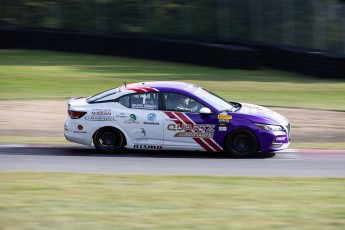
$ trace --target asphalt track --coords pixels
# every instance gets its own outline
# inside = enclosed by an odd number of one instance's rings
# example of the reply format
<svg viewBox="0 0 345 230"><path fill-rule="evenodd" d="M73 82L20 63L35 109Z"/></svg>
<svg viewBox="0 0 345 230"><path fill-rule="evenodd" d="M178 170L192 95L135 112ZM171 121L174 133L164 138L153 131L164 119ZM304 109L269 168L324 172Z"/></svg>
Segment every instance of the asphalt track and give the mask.
<svg viewBox="0 0 345 230"><path fill-rule="evenodd" d="M281 152L277 152L274 157L261 157L249 159L236 159L220 155L215 153L195 152L149 151L126 151L117 155L106 155L98 154L92 147L66 146L45 146L23 145L0 145L0 171L25 171L58 172L95 173L120 174L149 174L172 175L197 175L220 176L277 176L312 177L345 177L345 150L286 150Z"/></svg>

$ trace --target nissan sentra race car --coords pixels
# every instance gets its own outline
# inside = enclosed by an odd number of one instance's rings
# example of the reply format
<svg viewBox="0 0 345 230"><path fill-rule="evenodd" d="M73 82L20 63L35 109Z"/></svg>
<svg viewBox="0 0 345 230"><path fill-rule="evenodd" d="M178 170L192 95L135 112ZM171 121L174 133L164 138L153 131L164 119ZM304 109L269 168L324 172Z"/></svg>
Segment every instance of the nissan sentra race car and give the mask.
<svg viewBox="0 0 345 230"><path fill-rule="evenodd" d="M290 123L286 118L279 114L261 106L246 103L230 102L203 88L193 84L180 82L157 81L159 82L146 82L124 85L90 97L72 98L68 100L68 115L64 130L65 137L69 141L86 145L94 145L99 152L108 153L120 152L122 148L132 149L159 150L177 150L219 152L229 153L239 158L252 157L258 153L263 154L281 150L287 148L290 142Z"/></svg>

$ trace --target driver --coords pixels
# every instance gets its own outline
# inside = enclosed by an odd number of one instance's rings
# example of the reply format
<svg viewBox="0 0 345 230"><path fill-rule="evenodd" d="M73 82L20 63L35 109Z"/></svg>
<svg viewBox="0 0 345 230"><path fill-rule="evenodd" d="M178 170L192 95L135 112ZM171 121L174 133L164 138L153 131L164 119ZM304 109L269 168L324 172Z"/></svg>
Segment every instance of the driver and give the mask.
<svg viewBox="0 0 345 230"><path fill-rule="evenodd" d="M190 98L187 97L182 95L179 95L177 100L176 107L175 106L177 112L178 111L190 111L189 102L190 102Z"/></svg>

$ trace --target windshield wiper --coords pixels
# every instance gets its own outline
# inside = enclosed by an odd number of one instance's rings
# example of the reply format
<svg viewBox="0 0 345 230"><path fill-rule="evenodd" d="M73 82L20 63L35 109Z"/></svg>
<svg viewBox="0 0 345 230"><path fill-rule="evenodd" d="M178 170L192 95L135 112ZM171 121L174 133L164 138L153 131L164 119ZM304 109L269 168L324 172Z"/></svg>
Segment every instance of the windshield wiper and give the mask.
<svg viewBox="0 0 345 230"><path fill-rule="evenodd" d="M233 110L231 109L225 109L220 111L221 113L224 112L233 112Z"/></svg>

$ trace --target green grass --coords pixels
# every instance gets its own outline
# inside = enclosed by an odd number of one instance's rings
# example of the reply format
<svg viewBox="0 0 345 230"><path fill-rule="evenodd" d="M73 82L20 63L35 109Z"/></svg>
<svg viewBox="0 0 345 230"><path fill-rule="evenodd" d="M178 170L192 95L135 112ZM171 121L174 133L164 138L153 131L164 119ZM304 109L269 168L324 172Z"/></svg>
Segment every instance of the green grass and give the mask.
<svg viewBox="0 0 345 230"><path fill-rule="evenodd" d="M284 229L342 229L345 225L345 179L326 178L322 179L292 178L279 178L213 177L173 176L140 176L54 173L0 172L0 229L136 229Z"/></svg>
<svg viewBox="0 0 345 230"><path fill-rule="evenodd" d="M68 98L76 96L88 96L126 83L157 80L171 80L191 82L202 86L230 100L244 102L248 102L263 105L308 108L328 110L345 110L345 81L338 80L323 79L275 70L261 70L255 71L223 69L167 62L93 55L46 51L13 50L0 50L0 99L53 99Z"/></svg>

